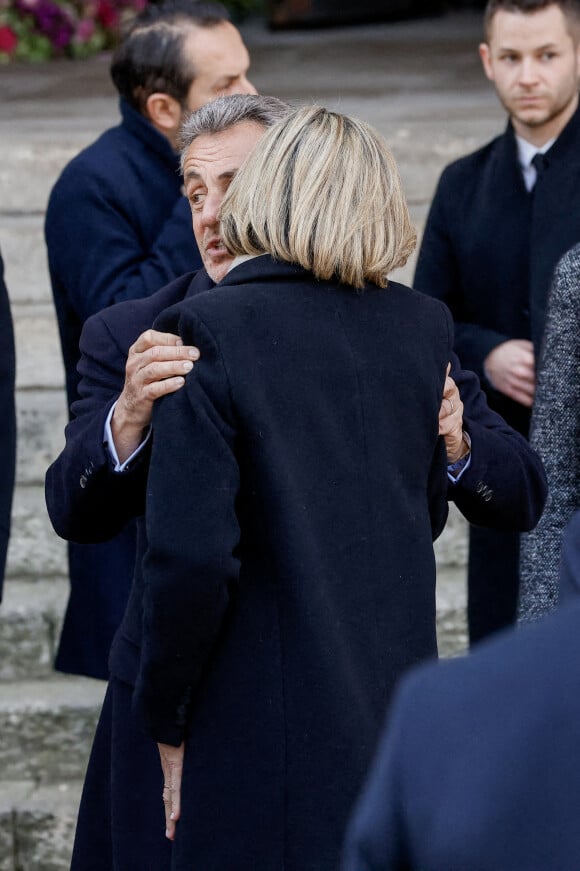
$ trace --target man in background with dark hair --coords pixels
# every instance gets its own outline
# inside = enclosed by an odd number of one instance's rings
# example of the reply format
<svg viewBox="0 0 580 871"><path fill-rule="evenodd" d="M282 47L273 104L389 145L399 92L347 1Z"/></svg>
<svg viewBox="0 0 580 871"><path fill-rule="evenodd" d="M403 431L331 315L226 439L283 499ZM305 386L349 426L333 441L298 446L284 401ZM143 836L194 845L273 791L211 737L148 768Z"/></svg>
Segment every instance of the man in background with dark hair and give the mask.
<svg viewBox="0 0 580 871"><path fill-rule="evenodd" d="M120 96L121 125L109 130L68 164L54 187L49 200L45 229L50 273L65 366L68 405L77 399L79 342L82 326L88 317L113 303L148 296L175 278L202 265L192 236L190 207L182 193L177 152L177 134L184 116L221 94L256 92L247 78L249 55L236 28L230 23L226 9L218 3L189 0L166 0L146 7L133 22L113 56L111 75ZM58 670L101 678L108 676L107 659L112 638L124 611L134 567L136 538L132 523L112 541L99 545L68 545L71 593L56 663ZM92 468L78 469L78 487L91 487ZM132 461L119 462L112 437L106 439L115 465L122 472ZM112 411L107 426L112 433L119 422Z"/></svg>
<svg viewBox="0 0 580 871"><path fill-rule="evenodd" d="M580 2L576 0L489 0L485 14L486 41L479 47L485 74L493 83L509 118L506 131L480 150L449 165L442 174L427 221L415 276L414 287L446 302L454 315L456 334L455 349L464 366L480 375L490 406L527 437L535 387L536 360L543 336L547 295L555 265L564 252L580 240L580 112L577 105L580 68ZM468 580L468 617L471 643L515 621L518 592L519 535L515 532L471 527Z"/></svg>

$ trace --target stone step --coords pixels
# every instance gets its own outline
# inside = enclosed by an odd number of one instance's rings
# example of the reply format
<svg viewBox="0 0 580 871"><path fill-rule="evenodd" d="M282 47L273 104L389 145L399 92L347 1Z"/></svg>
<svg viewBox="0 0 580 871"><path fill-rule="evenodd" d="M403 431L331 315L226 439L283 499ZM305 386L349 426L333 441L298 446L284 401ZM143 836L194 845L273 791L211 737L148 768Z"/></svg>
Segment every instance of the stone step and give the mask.
<svg viewBox="0 0 580 871"><path fill-rule="evenodd" d="M4 779L0 786L0 871L68 871L82 786L81 780L37 787L29 782L8 782Z"/></svg>
<svg viewBox="0 0 580 871"><path fill-rule="evenodd" d="M437 631L439 654L441 658L462 655L467 651L468 641L466 613L466 571L464 566L438 568L437 579Z"/></svg>
<svg viewBox="0 0 580 871"><path fill-rule="evenodd" d="M47 784L83 778L96 723L106 687L104 682L85 678L57 676L45 681L20 681L0 685L0 768L2 780L31 781L37 784Z"/></svg>
<svg viewBox="0 0 580 871"><path fill-rule="evenodd" d="M39 484L31 486L20 486L15 489L13 504L11 536L9 545L7 567L7 576L28 579L45 580L52 577L62 577L67 571L66 543L56 535L50 523L45 504L43 487Z"/></svg>
<svg viewBox="0 0 580 871"><path fill-rule="evenodd" d="M30 389L17 391L16 401L17 407L18 448L17 453L17 483L22 484L43 486L46 470L64 447L64 429L67 421L66 400L63 389Z"/></svg>
<svg viewBox="0 0 580 871"><path fill-rule="evenodd" d="M3 600L0 610L0 682L44 679L53 677L53 662L69 588L66 578L54 578L49 581L9 580L5 583Z"/></svg>

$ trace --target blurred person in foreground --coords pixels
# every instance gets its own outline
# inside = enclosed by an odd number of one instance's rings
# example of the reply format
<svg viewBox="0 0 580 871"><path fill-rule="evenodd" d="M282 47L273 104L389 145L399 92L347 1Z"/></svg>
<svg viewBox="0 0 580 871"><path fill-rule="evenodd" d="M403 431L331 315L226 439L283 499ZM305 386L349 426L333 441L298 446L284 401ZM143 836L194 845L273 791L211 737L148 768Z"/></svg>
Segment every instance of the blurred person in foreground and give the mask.
<svg viewBox="0 0 580 871"><path fill-rule="evenodd" d="M563 531L574 511L580 508L580 245L568 251L558 264L548 303L544 343L539 365L537 387L530 432L530 442L542 458L545 466L549 487L545 510L536 529L522 536L520 563L521 583L518 614L520 622L532 622L552 610L570 592L579 593L580 589L560 589L558 570Z"/></svg>
<svg viewBox="0 0 580 871"><path fill-rule="evenodd" d="M0 254L0 334L2 338L2 349L0 355L0 453L2 460L0 466L0 601L2 597L3 584L10 529L11 511L15 474L16 446L15 387L15 352L13 328L8 294L4 279L4 264Z"/></svg>
<svg viewBox="0 0 580 871"><path fill-rule="evenodd" d="M167 836L174 838L173 871L198 867L208 871L335 870L348 812L371 758L383 713L396 679L412 663L436 655L434 539L442 529L447 515L447 455L439 431L439 412L452 346L452 324L445 305L387 279L389 271L404 264L416 244L396 165L382 138L366 124L316 106L299 110L264 134L230 185L220 211L222 240L238 258L216 289L187 300L161 315L155 326L200 349L200 358L180 390L162 398L153 411L153 444L147 487L142 650L134 700L159 748L165 775L165 799L172 805Z"/></svg>
<svg viewBox="0 0 580 871"><path fill-rule="evenodd" d="M186 114L225 93L256 93L247 76L250 61L246 47L222 4L192 0L164 0L149 4L130 24L112 58L111 76L120 97L121 124L104 133L66 166L50 194L45 226L50 274L65 367L68 407L78 398L79 341L83 324L89 316L116 302L149 296L174 279L202 265L191 230L191 216L180 178L177 136ZM109 648L125 607L135 564L136 530L132 522L114 540L100 545L71 543L68 548L71 591L56 659L56 669L106 679ZM122 409L113 411L104 439L120 472L126 471L133 458L115 454L115 434ZM90 487L95 467L88 463L78 470L76 486Z"/></svg>
<svg viewBox="0 0 580 871"><path fill-rule="evenodd" d="M507 632L484 644L469 657L422 668L405 678L397 691L373 767L349 828L342 871L509 871L576 871L580 866L580 753L580 603L577 599L535 625ZM567 527L562 548L561 581L562 587L580 589L580 511L575 512Z"/></svg>

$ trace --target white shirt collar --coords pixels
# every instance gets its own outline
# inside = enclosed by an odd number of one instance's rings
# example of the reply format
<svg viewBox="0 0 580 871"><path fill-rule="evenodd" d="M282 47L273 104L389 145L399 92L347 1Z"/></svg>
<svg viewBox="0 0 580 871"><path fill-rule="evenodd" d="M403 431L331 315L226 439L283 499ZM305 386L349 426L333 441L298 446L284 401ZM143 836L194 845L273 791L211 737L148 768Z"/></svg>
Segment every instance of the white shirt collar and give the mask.
<svg viewBox="0 0 580 871"><path fill-rule="evenodd" d="M518 151L518 159L522 172L524 183L528 192L533 189L537 178L537 172L535 167L532 163L532 160L537 153L545 154L549 150L556 140L554 137L539 148L520 137L516 135L516 139Z"/></svg>
<svg viewBox="0 0 580 871"><path fill-rule="evenodd" d="M246 255L237 255L233 260L226 274L228 273L241 264L249 260L257 258L265 255L261 254L256 255L252 254L248 254Z"/></svg>
<svg viewBox="0 0 580 871"><path fill-rule="evenodd" d="M531 162L536 153L540 153L545 154L552 146L556 140L556 137L552 138L542 146L538 148L519 136L516 135L516 139L518 150L518 156L520 165L523 170L531 166Z"/></svg>

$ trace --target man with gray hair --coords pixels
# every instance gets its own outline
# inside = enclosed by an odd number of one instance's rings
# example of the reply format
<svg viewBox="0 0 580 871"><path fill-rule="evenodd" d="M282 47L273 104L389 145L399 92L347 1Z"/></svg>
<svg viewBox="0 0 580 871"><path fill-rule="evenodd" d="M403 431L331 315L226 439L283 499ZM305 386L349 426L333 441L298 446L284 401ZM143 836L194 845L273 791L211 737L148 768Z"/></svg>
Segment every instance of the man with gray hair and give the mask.
<svg viewBox="0 0 580 871"><path fill-rule="evenodd" d="M190 215L178 171L178 132L186 115L221 95L256 93L248 77L249 53L223 4L198 0L162 0L148 4L130 23L113 55L110 73L120 98L121 124L106 131L66 166L50 194L45 227L49 267L65 368L68 407L78 398L79 342L83 323L93 314L117 302L146 297L188 271L200 268L200 259L191 232ZM55 664L60 671L107 679L107 658L113 634L122 616L131 582L136 536L135 524L129 524L115 539L103 544L69 544L70 596ZM92 468L79 469L76 485L90 486Z"/></svg>
<svg viewBox="0 0 580 871"><path fill-rule="evenodd" d="M143 732L131 709L131 697L138 666L142 616L140 562L145 547L144 504L150 449L149 428L154 400L180 388L198 356L197 348L183 346L178 337L150 329L159 313L184 298L210 289L222 278L234 258L222 247L216 213L232 177L265 130L288 113L291 107L273 97L241 96L223 97L193 114L184 129L184 160L186 193L192 209L194 231L205 268L194 274L186 274L150 297L123 302L97 313L86 322L81 337L80 398L73 406L73 419L66 428L66 446L46 475L46 502L56 532L66 539L84 542L105 542L137 517L138 541L135 577L123 621L114 638L109 663L111 677L97 729L81 803L71 871L143 871L146 867L161 871L170 867L170 842L164 838L163 786L156 746ZM85 487L77 481L86 472Z"/></svg>

